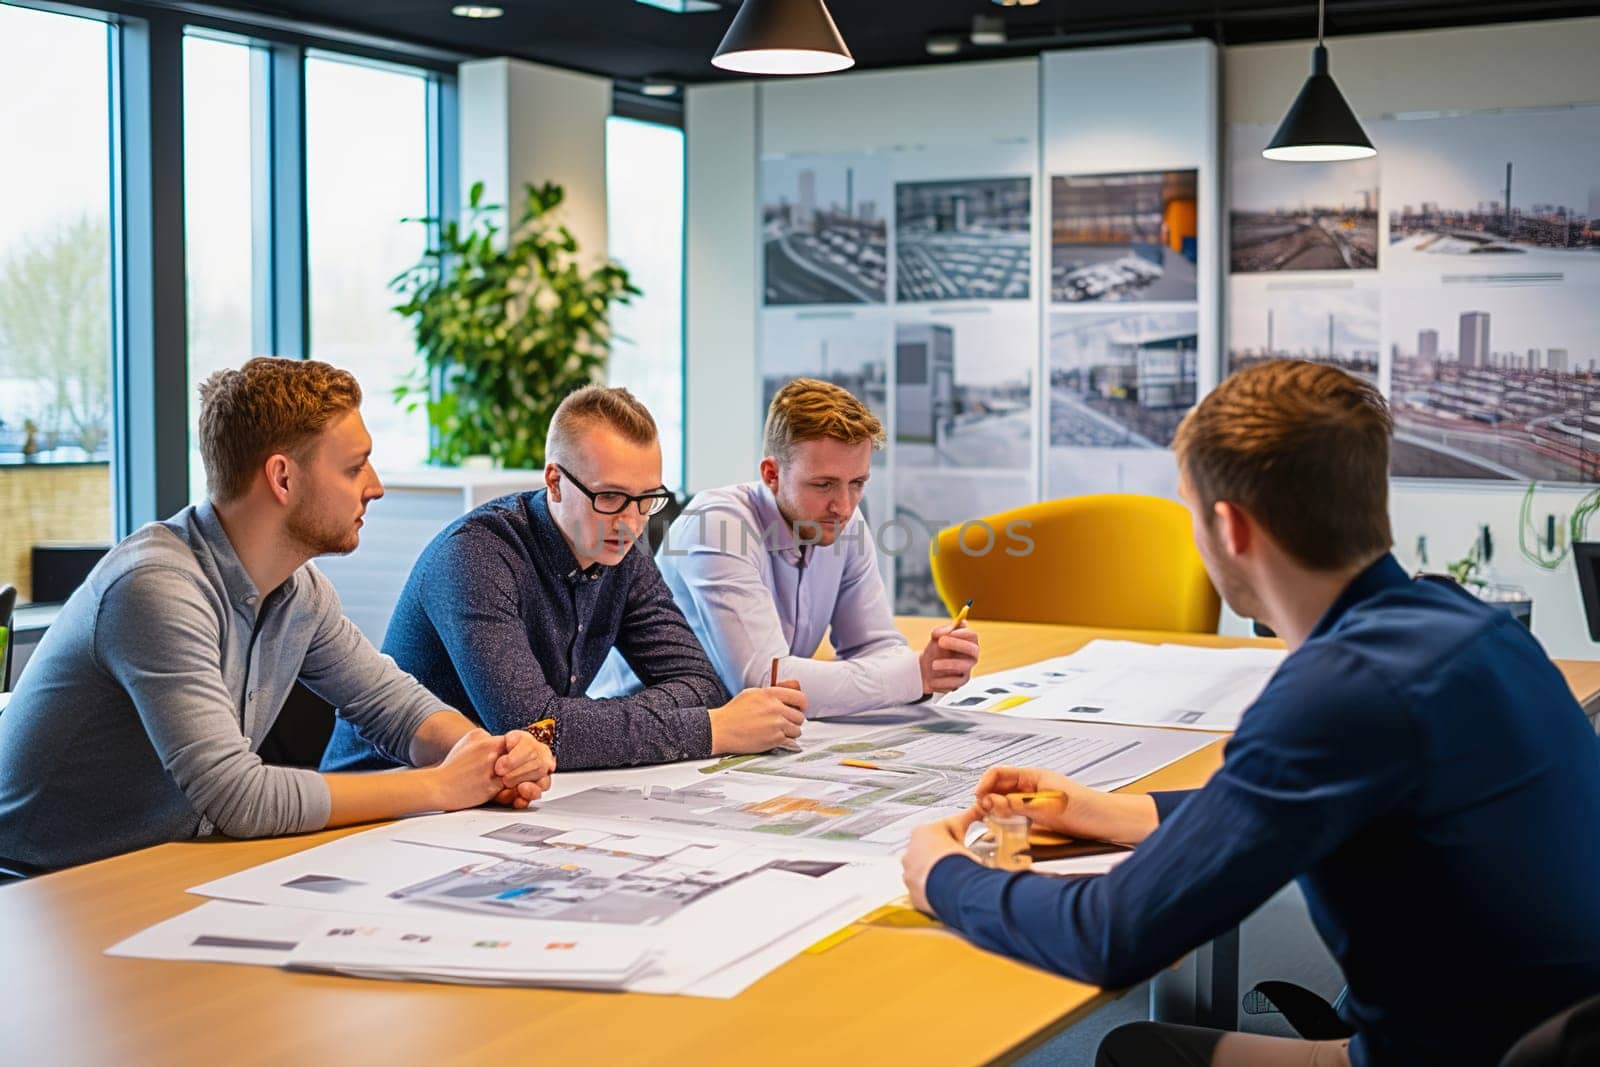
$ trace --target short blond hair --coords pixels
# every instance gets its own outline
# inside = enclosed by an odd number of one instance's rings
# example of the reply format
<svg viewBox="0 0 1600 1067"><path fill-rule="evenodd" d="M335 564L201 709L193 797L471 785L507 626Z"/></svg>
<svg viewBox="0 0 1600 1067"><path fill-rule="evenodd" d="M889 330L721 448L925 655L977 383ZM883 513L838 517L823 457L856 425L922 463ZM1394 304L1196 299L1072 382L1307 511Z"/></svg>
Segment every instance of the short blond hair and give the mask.
<svg viewBox="0 0 1600 1067"><path fill-rule="evenodd" d="M313 439L329 424L346 413L359 409L363 394L354 376L323 361L257 356L238 369L218 370L200 385L199 441L210 499L221 504L236 500L248 491L257 471L270 455L284 452L305 463Z"/></svg>
<svg viewBox="0 0 1600 1067"><path fill-rule="evenodd" d="M791 380L778 390L769 406L764 429L764 453L782 463L789 459L795 444L809 440L830 439L847 444L857 444L870 441L875 449L883 447L886 435L881 422L863 402L842 387L822 380L802 377Z"/></svg>
<svg viewBox="0 0 1600 1067"><path fill-rule="evenodd" d="M579 437L593 425L605 425L617 431L623 438L636 445L645 446L658 440L657 426L647 407L625 388L591 384L576 390L563 399L552 417L546 440L546 462L570 461Z"/></svg>

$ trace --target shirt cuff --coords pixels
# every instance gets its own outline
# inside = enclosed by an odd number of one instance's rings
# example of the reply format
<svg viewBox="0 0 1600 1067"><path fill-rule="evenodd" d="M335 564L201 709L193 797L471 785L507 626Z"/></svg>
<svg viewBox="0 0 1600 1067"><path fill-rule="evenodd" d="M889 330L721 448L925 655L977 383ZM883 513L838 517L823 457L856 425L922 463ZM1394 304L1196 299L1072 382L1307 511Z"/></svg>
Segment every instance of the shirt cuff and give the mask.
<svg viewBox="0 0 1600 1067"><path fill-rule="evenodd" d="M960 896L968 886L989 876L1007 877L1011 873L985 867L966 855L953 853L939 860L930 871L924 889L924 895L938 918L946 925L960 930Z"/></svg>
<svg viewBox="0 0 1600 1067"><path fill-rule="evenodd" d="M890 687L890 702L897 704L910 704L920 702L926 695L923 690L919 654L908 648L907 655L902 656L898 665L889 673Z"/></svg>
<svg viewBox="0 0 1600 1067"><path fill-rule="evenodd" d="M1179 806L1198 790L1186 790L1153 792L1149 794L1156 806L1158 818L1158 824L1166 821Z"/></svg>

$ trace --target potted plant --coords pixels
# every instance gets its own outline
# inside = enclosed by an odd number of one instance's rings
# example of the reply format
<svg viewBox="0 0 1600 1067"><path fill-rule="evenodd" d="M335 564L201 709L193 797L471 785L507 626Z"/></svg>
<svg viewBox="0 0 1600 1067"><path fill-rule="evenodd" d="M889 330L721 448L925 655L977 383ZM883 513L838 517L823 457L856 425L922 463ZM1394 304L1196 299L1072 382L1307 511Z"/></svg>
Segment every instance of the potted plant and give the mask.
<svg viewBox="0 0 1600 1067"><path fill-rule="evenodd" d="M482 203L484 185L471 186L465 221L422 220L438 238L417 263L391 280L391 287L404 298L393 310L411 319L421 364L394 393L411 411L425 404L432 431L430 462L457 466L469 457L486 456L505 468L538 468L544 464L544 442L554 410L568 393L597 379L610 349L609 308L639 294L622 267L610 262L588 271L578 266L578 243L556 214L565 194L559 184L527 185L521 218L504 236L493 219L500 208Z"/></svg>

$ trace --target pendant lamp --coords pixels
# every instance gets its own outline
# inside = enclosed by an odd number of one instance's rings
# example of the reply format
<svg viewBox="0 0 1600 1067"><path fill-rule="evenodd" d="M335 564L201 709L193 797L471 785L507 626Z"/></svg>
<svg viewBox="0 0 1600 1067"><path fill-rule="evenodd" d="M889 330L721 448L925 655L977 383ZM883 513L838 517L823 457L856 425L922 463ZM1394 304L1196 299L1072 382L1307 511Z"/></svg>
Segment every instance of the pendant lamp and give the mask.
<svg viewBox="0 0 1600 1067"><path fill-rule="evenodd" d="M822 0L744 0L711 62L718 68L744 74L796 75L830 73L851 67L855 62Z"/></svg>
<svg viewBox="0 0 1600 1067"><path fill-rule="evenodd" d="M1376 150L1329 73L1327 51L1323 43L1324 0L1318 0L1318 39L1313 55L1312 71L1271 141L1263 150L1263 155L1271 160L1298 162L1340 161L1375 156Z"/></svg>

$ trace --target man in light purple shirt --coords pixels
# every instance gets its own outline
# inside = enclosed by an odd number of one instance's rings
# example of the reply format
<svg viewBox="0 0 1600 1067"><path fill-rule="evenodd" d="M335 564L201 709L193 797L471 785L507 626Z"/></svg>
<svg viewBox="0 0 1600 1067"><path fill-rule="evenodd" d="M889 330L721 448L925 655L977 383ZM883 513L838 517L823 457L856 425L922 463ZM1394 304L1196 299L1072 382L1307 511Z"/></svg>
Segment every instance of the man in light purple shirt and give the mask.
<svg viewBox="0 0 1600 1067"><path fill-rule="evenodd" d="M730 692L770 683L773 658L781 678L798 680L814 714L835 714L910 703L961 687L970 677L979 653L977 634L965 626L937 625L919 653L896 629L860 503L870 473L871 453L885 438L881 423L864 404L840 386L803 377L787 383L774 397L767 416L759 481L700 492L669 530L658 559L660 572ZM828 635L837 658L830 662L811 658Z"/></svg>

